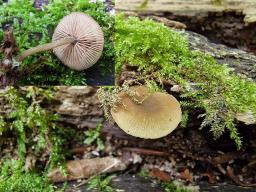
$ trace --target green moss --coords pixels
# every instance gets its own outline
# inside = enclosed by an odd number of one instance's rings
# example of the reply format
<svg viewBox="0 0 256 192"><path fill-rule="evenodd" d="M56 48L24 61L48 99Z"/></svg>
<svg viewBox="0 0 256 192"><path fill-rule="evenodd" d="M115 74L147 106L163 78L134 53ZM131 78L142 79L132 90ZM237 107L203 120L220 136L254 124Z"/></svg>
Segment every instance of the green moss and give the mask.
<svg viewBox="0 0 256 192"><path fill-rule="evenodd" d="M26 172L24 169L24 164L22 161L16 160L10 160L8 161L7 161L1 166L0 171L0 192L5 192L9 191L16 192L25 192L23 191L30 192L54 192L54 186L48 181L44 175L38 175L37 173L31 172Z"/></svg>
<svg viewBox="0 0 256 192"><path fill-rule="evenodd" d="M140 21L138 18L132 17L126 20L123 15L119 15L116 20L116 32L115 36L116 56L116 71L118 74L122 66L126 63L139 67L139 70L144 74L154 74L155 79L163 78L175 81L182 86L183 91L182 95L184 108L200 108L205 111L200 117L204 117L202 127L208 126L213 134L214 138L218 138L223 134L226 129L229 130L231 139L235 140L238 148L241 148L241 139L237 130L235 117L237 113L241 113L251 111L256 115L256 84L249 80L241 78L234 74L230 68L225 65L221 65L216 62L214 58L201 52L189 50L188 41L184 34L175 31L159 23L149 20Z"/></svg>
<svg viewBox="0 0 256 192"><path fill-rule="evenodd" d="M48 111L42 107L43 103L50 102L53 96L53 88L44 88L28 87L20 89L9 87L8 90L0 95L1 99L4 103L4 106L9 108L10 112L1 116L0 119L0 151L9 151L1 154L0 165L0 192L3 191L53 191L53 186L46 180L46 173L57 166L65 170L64 164L67 153L66 151L68 138L74 134L72 129L66 128L65 129L58 124L59 116ZM31 171L25 170L25 162L28 155L32 155L37 161L36 165L28 168ZM43 159L40 158L43 156L48 157L47 162ZM9 159L15 159L14 161L10 161Z"/></svg>
<svg viewBox="0 0 256 192"><path fill-rule="evenodd" d="M172 182L162 182L161 185L165 192L195 192L199 190L195 188L196 189L192 189L192 187L187 187L181 184L182 183Z"/></svg>
<svg viewBox="0 0 256 192"><path fill-rule="evenodd" d="M111 181L113 177L112 175L108 176L103 174L103 175L96 176L90 179L89 178L87 189L90 190L95 190L105 192L114 192L114 190L111 186L110 183L111 185Z"/></svg>
<svg viewBox="0 0 256 192"><path fill-rule="evenodd" d="M104 142L102 141L100 137L102 128L102 124L100 123L98 123L96 127L87 131L85 131L85 138L84 143L88 145L95 144L96 144L97 147L96 150L100 151L104 150L105 146L104 147Z"/></svg>
<svg viewBox="0 0 256 192"><path fill-rule="evenodd" d="M0 140L4 141L10 137L14 147L17 152L17 158L24 161L28 153L28 151L38 157L39 157L47 151L52 150L49 154L48 168L50 169L55 166L60 166L65 160L64 144L69 134L69 129L64 129L58 125L57 121L59 117L55 114L49 112L41 107L41 103L51 99L52 97L52 93L50 89L46 89L31 87L29 87L24 90L18 90L14 88L9 88L6 93L0 95L4 100L5 104L10 107L11 112L5 115L0 118ZM4 146L0 146L0 151L4 150ZM11 151L12 154L15 151Z"/></svg>
<svg viewBox="0 0 256 192"><path fill-rule="evenodd" d="M106 13L104 4L99 2L91 4L89 0L50 0L49 5L44 7L42 11L38 10L33 7L33 1L27 0L13 0L11 3L0 6L0 25L3 25L7 23L12 23L14 32L20 51L22 51L38 45L50 42L53 31L60 19L71 12L77 12L75 11L83 12L93 17L100 25L103 29L105 38L105 44L102 58L98 61L97 65L102 73L110 73L114 62L114 49L112 33L114 29L114 17ZM51 52L45 52L28 58L24 60L20 68L22 76L18 84L25 85L82 85L86 84L86 78L84 72L79 72L71 70L62 64L60 62ZM3 36L1 28L0 31L0 41L2 41ZM0 53L0 59L3 57Z"/></svg>

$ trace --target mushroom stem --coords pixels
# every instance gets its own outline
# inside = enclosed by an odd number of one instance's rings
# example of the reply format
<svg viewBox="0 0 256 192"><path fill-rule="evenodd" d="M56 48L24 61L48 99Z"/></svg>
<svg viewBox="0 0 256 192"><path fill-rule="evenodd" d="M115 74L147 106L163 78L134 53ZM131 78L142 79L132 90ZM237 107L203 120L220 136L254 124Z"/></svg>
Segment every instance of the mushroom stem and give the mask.
<svg viewBox="0 0 256 192"><path fill-rule="evenodd" d="M63 45L72 43L76 42L76 39L73 37L66 37L48 44L40 45L38 46L25 51L16 57L16 60L19 62L23 61L25 58L34 54L45 51L50 50Z"/></svg>

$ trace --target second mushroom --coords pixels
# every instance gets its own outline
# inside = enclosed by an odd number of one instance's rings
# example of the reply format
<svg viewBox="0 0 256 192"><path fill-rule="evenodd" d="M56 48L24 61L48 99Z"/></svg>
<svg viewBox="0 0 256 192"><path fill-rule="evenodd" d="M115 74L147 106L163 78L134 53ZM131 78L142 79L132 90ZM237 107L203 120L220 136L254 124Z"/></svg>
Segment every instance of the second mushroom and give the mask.
<svg viewBox="0 0 256 192"><path fill-rule="evenodd" d="M61 62L70 68L76 70L80 71L88 68L95 64L98 61L102 54L104 42L104 37L103 32L101 28L97 22L91 17L83 13L75 12L64 17L59 23L54 32L52 39L52 43L41 45L38 46L25 51L16 57L16 61L21 62L27 57L39 52L41 52L53 49L53 51L57 57L61 60Z"/></svg>
<svg viewBox="0 0 256 192"><path fill-rule="evenodd" d="M135 94L134 99L125 92L119 94L120 99L120 103L114 108L111 111L112 116L118 126L128 134L137 137L150 139L154 139L166 136L170 133L177 127L181 120L182 114L181 108L179 103L176 98L168 94L160 92L150 92L148 88L144 86L135 86L130 88Z"/></svg>

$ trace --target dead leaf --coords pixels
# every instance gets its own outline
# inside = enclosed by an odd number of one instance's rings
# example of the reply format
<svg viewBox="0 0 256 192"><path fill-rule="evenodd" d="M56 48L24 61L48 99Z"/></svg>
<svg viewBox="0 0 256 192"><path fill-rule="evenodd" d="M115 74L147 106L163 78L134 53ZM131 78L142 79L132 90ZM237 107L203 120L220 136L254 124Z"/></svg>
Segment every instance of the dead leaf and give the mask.
<svg viewBox="0 0 256 192"><path fill-rule="evenodd" d="M190 169L185 169L184 171L180 173L179 178L187 181L192 182L193 181L193 177L189 170Z"/></svg>
<svg viewBox="0 0 256 192"><path fill-rule="evenodd" d="M211 174L213 173L205 172L207 173L202 173L201 176L203 177L207 177L208 178L208 182L211 184L212 184L216 183L216 179L215 175Z"/></svg>
<svg viewBox="0 0 256 192"><path fill-rule="evenodd" d="M121 171L126 169L126 166L120 159L112 157L106 157L102 158L87 159L79 160L68 161L66 165L67 175L64 175L62 171L58 168L55 169L48 174L48 177L50 181L55 182L61 182L69 180L75 180L80 179L89 178L92 176L104 173L109 173L117 171Z"/></svg>
<svg viewBox="0 0 256 192"><path fill-rule="evenodd" d="M170 181L171 179L170 175L169 174L165 172L160 170L161 169L155 168L154 167L150 173L150 177L151 176L158 179L162 181Z"/></svg>

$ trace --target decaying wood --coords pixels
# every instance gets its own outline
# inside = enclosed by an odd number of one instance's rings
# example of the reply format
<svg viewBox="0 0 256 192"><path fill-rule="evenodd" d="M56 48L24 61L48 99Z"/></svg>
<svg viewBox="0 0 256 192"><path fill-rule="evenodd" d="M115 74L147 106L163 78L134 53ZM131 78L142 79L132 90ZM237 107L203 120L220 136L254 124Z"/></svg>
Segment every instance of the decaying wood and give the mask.
<svg viewBox="0 0 256 192"><path fill-rule="evenodd" d="M111 157L103 157L105 158L100 158L88 159L78 160L68 161L66 164L67 175L64 174L59 168L55 169L47 175L51 182L60 182L80 179L89 178L95 175L97 175L103 173L111 173L117 171L121 171L126 169L126 166L120 159Z"/></svg>
<svg viewBox="0 0 256 192"><path fill-rule="evenodd" d="M227 176L229 176L237 185L245 187L256 187L256 183L254 184L248 184L241 181L240 180L234 173L234 170L231 168L233 167L227 166L226 171Z"/></svg>
<svg viewBox="0 0 256 192"><path fill-rule="evenodd" d="M256 82L256 56L247 52L237 49L231 48L221 44L212 43L205 37L199 34L189 31L184 31L184 35L188 37L189 45L191 50L198 50L214 57L219 64L223 65L223 64L227 65L234 70L235 73L243 78L247 78L252 80ZM136 71L136 67L130 67L130 65L125 65L123 69L117 80L117 84L120 85L124 83L124 81L136 79L142 75ZM255 117L251 111L244 113L239 113L235 116L237 120L246 124L251 125L256 123ZM161 84L162 83L166 84L171 87L170 90L173 94L177 94L181 91L180 87L173 82L166 80L162 80ZM164 22L165 24L167 21L168 19L165 19ZM162 22L162 19L157 21ZM146 17L141 17L144 18Z"/></svg>
<svg viewBox="0 0 256 192"><path fill-rule="evenodd" d="M64 87L58 87L56 92L53 103L49 107L49 109L61 115L61 122L72 125L76 126L78 129L82 129L95 128L97 124L103 122L104 118L103 110L96 94L97 88L80 86L67 87L63 86Z"/></svg>
<svg viewBox="0 0 256 192"><path fill-rule="evenodd" d="M235 47L237 47L256 52L256 33L255 29L256 25L256 2L253 0L171 0L116 0L116 7L117 11L120 11L135 15L148 16L156 16L178 21L182 22L187 25L187 29L203 34L213 40L219 42L223 42ZM143 2L147 2L142 6Z"/></svg>
<svg viewBox="0 0 256 192"><path fill-rule="evenodd" d="M147 178L144 178L128 174L123 174L125 175L119 175L113 178L111 182L111 186L118 191L127 192L163 192L165 191L158 183L151 180ZM214 192L218 191L225 192L255 192L255 188L245 188L225 183L226 184L218 184L210 185L206 182L203 182L199 184L200 191L205 192ZM72 182L70 182L68 187L67 192L74 192L73 187L76 183ZM77 189L80 191L83 192L91 192L91 190L87 190L85 186L83 186ZM194 190L198 189L198 187L193 187Z"/></svg>
<svg viewBox="0 0 256 192"><path fill-rule="evenodd" d="M243 77L251 78L252 79L256 82L256 56L247 52L238 49L234 49L221 44L211 43L208 39L201 35L187 30L186 35L188 36L190 47L193 50L198 50L208 54L212 56L216 59L219 64L226 64L230 67L233 68L235 72Z"/></svg>
<svg viewBox="0 0 256 192"><path fill-rule="evenodd" d="M250 23L256 22L256 2L253 0L171 0L173 1L167 0L146 0L148 1L142 0L116 0L116 9L119 10L126 11L124 10L132 11L136 10L137 11L155 13L168 12L179 15L186 15L195 16L206 15L210 12L217 12L221 13L225 11L234 11L238 13L242 13L246 16L244 17L245 22ZM148 2L142 7L143 2L144 2Z"/></svg>

